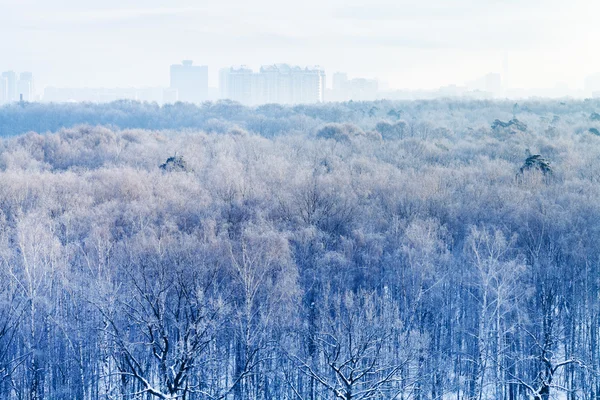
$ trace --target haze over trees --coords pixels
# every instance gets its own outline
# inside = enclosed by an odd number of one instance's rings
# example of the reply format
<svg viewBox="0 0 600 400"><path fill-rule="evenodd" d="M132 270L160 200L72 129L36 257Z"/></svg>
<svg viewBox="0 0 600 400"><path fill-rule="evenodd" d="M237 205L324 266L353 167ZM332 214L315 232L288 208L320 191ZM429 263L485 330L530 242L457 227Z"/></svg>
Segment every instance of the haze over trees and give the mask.
<svg viewBox="0 0 600 400"><path fill-rule="evenodd" d="M409 136L419 129L421 135L427 135L426 128L444 128L460 133L492 126L495 134L516 133L530 130L541 131L550 127L563 129L593 132L600 130L600 99L573 101L528 100L519 104L513 101L471 100L451 100L437 99L418 101L390 101L330 103L315 105L284 106L276 104L268 104L255 107L247 107L231 101L206 102L199 106L187 103L167 104L161 107L155 103L147 103L125 100L102 104L84 103L16 103L0 107L0 136L11 136L32 131L40 133L55 132L62 128L83 124L94 126L100 125L123 129L175 130L199 130L209 133L227 133L234 129L240 129L269 138L294 133L314 133L325 124L354 124L366 132L377 131L386 139L398 136Z"/></svg>
<svg viewBox="0 0 600 400"><path fill-rule="evenodd" d="M122 102L109 105L25 105L0 108L0 188L0 399L297 399L301 400L436 399L599 399L600 390L600 138L589 130L600 126L593 114L600 109L598 102L531 102L522 104L442 101L399 103L383 102L314 106L246 108L233 103L207 104L201 108L180 104L167 108L146 104ZM494 122L519 120L519 130Z"/></svg>

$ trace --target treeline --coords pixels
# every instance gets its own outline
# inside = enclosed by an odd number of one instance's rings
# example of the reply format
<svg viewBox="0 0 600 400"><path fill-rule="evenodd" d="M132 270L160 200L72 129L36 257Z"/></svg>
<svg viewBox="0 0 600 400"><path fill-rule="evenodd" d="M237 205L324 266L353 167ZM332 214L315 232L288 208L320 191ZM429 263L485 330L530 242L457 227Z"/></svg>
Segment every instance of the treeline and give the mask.
<svg viewBox="0 0 600 400"><path fill-rule="evenodd" d="M600 137L561 122L519 117L528 126L526 130L491 129L495 118L508 120L501 109L478 129L453 128L447 123L375 118L350 124L340 121L270 138L246 132L240 126L223 133L124 130L84 126L43 135L31 133L0 141L0 399L358 399L549 399L557 395L590 400L600 399L600 150Z"/></svg>
<svg viewBox="0 0 600 400"><path fill-rule="evenodd" d="M110 126L116 129L183 130L225 133L232 129L241 129L269 138L294 132L315 132L323 123L352 123L367 131L379 121L403 121L411 125L429 125L442 126L457 132L464 132L490 126L495 119L506 121L516 118L533 128L545 129L549 127L572 127L575 123L578 129L600 131L600 99L587 99L582 101L532 100L515 102L507 101L441 100L389 101L332 103L313 105L286 106L271 104L254 107L247 107L231 101L206 102L200 106L184 103L160 105L126 100L103 104L85 103L15 103L0 107L0 137L12 136L32 131L40 133L52 132L82 124Z"/></svg>

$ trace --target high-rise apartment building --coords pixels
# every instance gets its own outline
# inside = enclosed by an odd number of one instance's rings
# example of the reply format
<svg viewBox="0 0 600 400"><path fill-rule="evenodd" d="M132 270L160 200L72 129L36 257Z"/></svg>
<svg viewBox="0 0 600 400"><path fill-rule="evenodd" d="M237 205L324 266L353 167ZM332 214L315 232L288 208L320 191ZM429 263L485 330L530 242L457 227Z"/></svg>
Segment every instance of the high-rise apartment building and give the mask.
<svg viewBox="0 0 600 400"><path fill-rule="evenodd" d="M308 68L300 71L301 81L302 82L300 92L300 103L325 102L326 78L324 70L318 67Z"/></svg>
<svg viewBox="0 0 600 400"><path fill-rule="evenodd" d="M333 74L332 79L332 90L340 92L344 90L348 80L348 76L347 73L339 72L337 72Z"/></svg>
<svg viewBox="0 0 600 400"><path fill-rule="evenodd" d="M221 97L225 98L245 104L254 104L258 103L256 89L256 77L252 70L244 66L225 68L220 70L220 83Z"/></svg>
<svg viewBox="0 0 600 400"><path fill-rule="evenodd" d="M291 104L306 103L318 103L324 101L324 96L326 79L324 71L318 67L311 67L303 68L296 66L290 66L286 64L275 64L261 67L259 75L263 78L263 103L270 103Z"/></svg>
<svg viewBox="0 0 600 400"><path fill-rule="evenodd" d="M194 103L198 104L208 99L208 66L194 66L192 60L184 60L182 64L172 65L170 69L170 88L177 90L177 97L179 101Z"/></svg>
<svg viewBox="0 0 600 400"><path fill-rule="evenodd" d="M221 68L219 71L219 98L224 99L228 98L229 90L229 77L230 71L235 67L232 67L228 68Z"/></svg>
<svg viewBox="0 0 600 400"><path fill-rule="evenodd" d="M324 102L325 84L325 74L323 70L317 67L305 68L283 64L262 66L259 72L255 73L247 67L234 67L221 70L220 75L221 96L241 103L250 105L272 103L286 104L315 103Z"/></svg>
<svg viewBox="0 0 600 400"><path fill-rule="evenodd" d="M4 103L14 102L18 100L17 87L17 74L12 71L6 71L1 74L0 79L0 101Z"/></svg>

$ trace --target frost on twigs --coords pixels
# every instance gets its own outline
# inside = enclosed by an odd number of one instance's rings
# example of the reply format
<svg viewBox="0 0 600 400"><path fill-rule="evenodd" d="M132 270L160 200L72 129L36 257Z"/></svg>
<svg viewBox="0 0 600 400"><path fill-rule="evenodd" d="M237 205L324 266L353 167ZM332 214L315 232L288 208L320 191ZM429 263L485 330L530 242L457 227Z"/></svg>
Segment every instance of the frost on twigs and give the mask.
<svg viewBox="0 0 600 400"><path fill-rule="evenodd" d="M160 169L166 172L189 172L191 171L183 157L178 155L173 156L168 158L166 162L160 165Z"/></svg>

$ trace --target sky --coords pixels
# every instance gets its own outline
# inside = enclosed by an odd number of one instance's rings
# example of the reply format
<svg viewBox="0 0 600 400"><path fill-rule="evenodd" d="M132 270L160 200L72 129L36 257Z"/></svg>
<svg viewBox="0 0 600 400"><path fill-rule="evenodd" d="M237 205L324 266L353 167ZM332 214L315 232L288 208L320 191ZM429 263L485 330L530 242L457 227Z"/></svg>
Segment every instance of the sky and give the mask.
<svg viewBox="0 0 600 400"><path fill-rule="evenodd" d="M146 0L0 0L0 70L33 71L38 89L45 86L82 87L147 87L168 85L169 65L188 58L200 65L209 65L210 86L218 86L218 68L243 64L257 69L262 64L281 63L323 66L329 76L335 71L345 71L352 77L378 78L394 89L431 89L450 84L460 85L490 72L504 73L503 63L508 64L508 86L515 88L538 88L566 84L574 88L582 87L585 76L600 72L600 54L598 50L600 2L588 0L303 0L298 2L267 0L242 1L238 0L172 0L168 1Z"/></svg>

